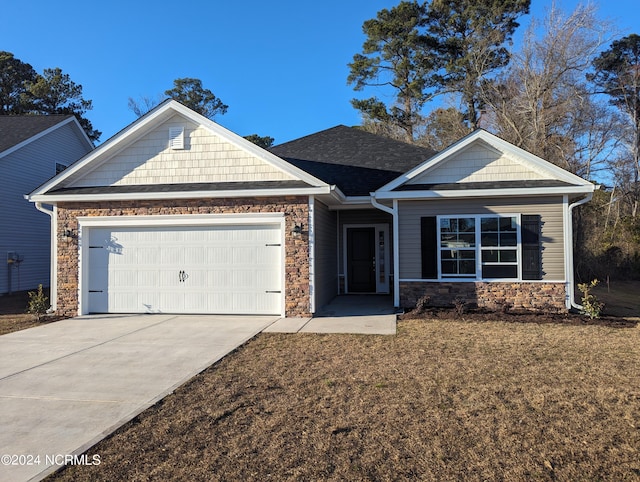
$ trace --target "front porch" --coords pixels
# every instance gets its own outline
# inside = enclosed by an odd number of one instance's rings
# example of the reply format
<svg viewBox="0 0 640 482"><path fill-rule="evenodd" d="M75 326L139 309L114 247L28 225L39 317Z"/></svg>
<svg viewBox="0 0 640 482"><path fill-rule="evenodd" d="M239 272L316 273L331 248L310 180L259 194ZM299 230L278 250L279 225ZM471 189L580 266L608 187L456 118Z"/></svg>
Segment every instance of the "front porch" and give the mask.
<svg viewBox="0 0 640 482"><path fill-rule="evenodd" d="M267 333L318 333L365 334L396 335L396 310L393 306L393 298L389 295L341 295L335 297L331 302L323 307L311 318L281 318L263 331Z"/></svg>

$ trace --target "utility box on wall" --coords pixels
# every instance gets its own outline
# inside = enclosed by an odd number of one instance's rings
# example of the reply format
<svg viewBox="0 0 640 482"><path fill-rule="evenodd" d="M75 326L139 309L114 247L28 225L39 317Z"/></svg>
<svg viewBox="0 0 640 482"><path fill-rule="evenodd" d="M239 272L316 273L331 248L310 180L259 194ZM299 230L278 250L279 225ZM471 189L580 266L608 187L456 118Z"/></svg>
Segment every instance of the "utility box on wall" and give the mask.
<svg viewBox="0 0 640 482"><path fill-rule="evenodd" d="M7 280L8 294L11 294L14 288L13 273L16 269L19 269L20 264L23 260L25 258L18 253L14 251L7 251ZM20 285L14 287L20 291Z"/></svg>

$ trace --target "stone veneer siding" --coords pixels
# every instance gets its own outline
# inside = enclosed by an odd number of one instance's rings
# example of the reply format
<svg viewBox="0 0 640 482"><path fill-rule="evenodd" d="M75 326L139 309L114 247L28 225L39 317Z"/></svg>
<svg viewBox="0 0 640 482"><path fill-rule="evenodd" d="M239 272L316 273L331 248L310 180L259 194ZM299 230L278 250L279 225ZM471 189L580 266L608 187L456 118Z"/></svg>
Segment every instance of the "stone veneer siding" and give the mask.
<svg viewBox="0 0 640 482"><path fill-rule="evenodd" d="M422 296L428 295L430 299L428 305L435 306L452 306L457 298L461 298L471 305L492 310L500 310L507 306L511 309L518 310L553 312L565 311L566 288L564 283L526 282L400 282L400 302L402 308L413 308Z"/></svg>
<svg viewBox="0 0 640 482"><path fill-rule="evenodd" d="M292 235L293 227L297 224L307 228L309 219L308 198L303 196L284 196L271 198L239 198L145 201L109 201L85 203L59 203L57 214L58 260L57 281L57 314L64 316L76 316L78 312L79 271L78 266L78 217L93 216L129 216L252 213L285 213L285 313L287 317L302 316L310 316L309 255L308 232L304 232L298 238ZM75 236L69 241L64 238L63 234L68 228Z"/></svg>

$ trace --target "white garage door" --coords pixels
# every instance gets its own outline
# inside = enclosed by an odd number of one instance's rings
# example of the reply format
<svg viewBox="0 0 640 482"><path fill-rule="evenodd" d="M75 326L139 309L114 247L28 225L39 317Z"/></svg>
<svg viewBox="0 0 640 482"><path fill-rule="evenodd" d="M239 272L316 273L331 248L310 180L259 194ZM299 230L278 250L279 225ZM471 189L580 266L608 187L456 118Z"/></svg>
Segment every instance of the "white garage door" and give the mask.
<svg viewBox="0 0 640 482"><path fill-rule="evenodd" d="M282 264L281 231L279 225L224 225L211 226L160 228L90 228L89 234L87 284L85 291L88 301L88 311L97 313L191 313L244 314L281 314Z"/></svg>

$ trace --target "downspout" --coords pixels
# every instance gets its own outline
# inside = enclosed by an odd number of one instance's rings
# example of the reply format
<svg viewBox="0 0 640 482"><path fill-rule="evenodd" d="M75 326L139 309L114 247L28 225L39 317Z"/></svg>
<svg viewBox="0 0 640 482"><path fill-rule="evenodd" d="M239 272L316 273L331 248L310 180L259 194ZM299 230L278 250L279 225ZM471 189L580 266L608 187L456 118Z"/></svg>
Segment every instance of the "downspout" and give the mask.
<svg viewBox="0 0 640 482"><path fill-rule="evenodd" d="M57 308L57 227L56 214L54 210L50 210L43 207L41 202L35 202L35 208L39 211L44 213L50 216L51 220L50 224L51 228L50 257L50 292L49 296L51 304L48 312L55 312Z"/></svg>
<svg viewBox="0 0 640 482"><path fill-rule="evenodd" d="M308 233L309 266L309 279L310 313L315 314L316 308L316 294L315 261L315 197L310 194L308 201L308 212L309 216L308 223L309 228Z"/></svg>
<svg viewBox="0 0 640 482"><path fill-rule="evenodd" d="M397 200L393 200L393 209L380 203L375 198L374 193L370 193L370 200L372 205L376 208L391 215L393 220L393 253L394 267L393 271L394 279L393 287L394 301L394 307L397 308L400 306L399 274L399 245L398 222L398 205Z"/></svg>
<svg viewBox="0 0 640 482"><path fill-rule="evenodd" d="M575 301L575 279L574 268L573 245L573 209L590 201L593 197L593 191L584 198L569 205L567 211L567 239L566 243L567 249L567 275L569 296L568 300L569 302L567 308L574 308L581 311L584 307Z"/></svg>

